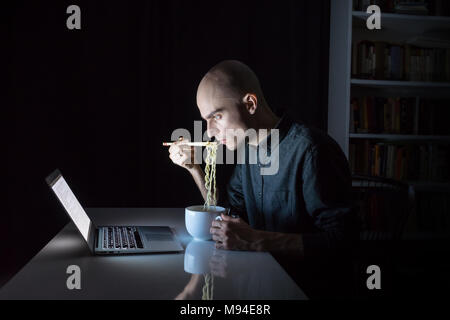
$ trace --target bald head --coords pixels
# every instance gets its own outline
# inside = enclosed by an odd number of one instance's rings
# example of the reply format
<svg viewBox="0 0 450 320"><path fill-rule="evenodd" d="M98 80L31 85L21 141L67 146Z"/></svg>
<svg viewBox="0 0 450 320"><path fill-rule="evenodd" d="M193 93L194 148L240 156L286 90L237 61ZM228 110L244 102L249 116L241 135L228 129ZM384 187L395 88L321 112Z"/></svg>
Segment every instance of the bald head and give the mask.
<svg viewBox="0 0 450 320"><path fill-rule="evenodd" d="M218 99L228 98L240 101L249 93L254 94L262 103L264 98L260 84L258 79L254 72L245 64L236 60L228 60L220 63L215 66L205 75L200 84L197 93L197 103L199 98Z"/></svg>
<svg viewBox="0 0 450 320"><path fill-rule="evenodd" d="M197 93L197 104L202 116L207 122L209 136L224 144L230 149L235 149L242 141L242 137L232 136L230 132L234 130L236 132L240 130L257 129L270 126L276 120L276 116L272 113L266 102L258 79L253 71L246 65L238 61L232 60L222 62L215 66L204 76L199 85Z"/></svg>

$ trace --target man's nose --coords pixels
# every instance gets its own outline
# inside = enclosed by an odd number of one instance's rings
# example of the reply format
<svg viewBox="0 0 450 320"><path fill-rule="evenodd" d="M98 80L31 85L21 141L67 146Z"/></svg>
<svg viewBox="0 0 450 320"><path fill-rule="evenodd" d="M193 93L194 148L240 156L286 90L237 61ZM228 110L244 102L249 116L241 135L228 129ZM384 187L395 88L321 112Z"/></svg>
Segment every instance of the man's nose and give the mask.
<svg viewBox="0 0 450 320"><path fill-rule="evenodd" d="M212 138L217 135L219 131L218 130L218 129L211 126L210 123L207 123L207 134L209 138Z"/></svg>

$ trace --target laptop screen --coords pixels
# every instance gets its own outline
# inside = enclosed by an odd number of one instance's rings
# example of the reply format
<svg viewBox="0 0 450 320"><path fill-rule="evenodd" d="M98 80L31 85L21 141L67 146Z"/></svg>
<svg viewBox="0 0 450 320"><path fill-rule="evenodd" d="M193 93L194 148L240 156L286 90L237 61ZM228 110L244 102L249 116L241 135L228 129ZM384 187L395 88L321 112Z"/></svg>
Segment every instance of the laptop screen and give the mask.
<svg viewBox="0 0 450 320"><path fill-rule="evenodd" d="M61 175L58 180L52 185L52 189L73 221L76 226L79 230L87 242L88 240L88 235L91 224L91 221L88 216L68 185L64 178Z"/></svg>

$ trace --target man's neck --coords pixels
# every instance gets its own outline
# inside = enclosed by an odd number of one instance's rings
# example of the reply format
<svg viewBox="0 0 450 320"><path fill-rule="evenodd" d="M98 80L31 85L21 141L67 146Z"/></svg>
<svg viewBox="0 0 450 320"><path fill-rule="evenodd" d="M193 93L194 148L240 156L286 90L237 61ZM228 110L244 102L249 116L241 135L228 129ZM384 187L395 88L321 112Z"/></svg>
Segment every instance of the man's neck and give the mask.
<svg viewBox="0 0 450 320"><path fill-rule="evenodd" d="M257 131L258 139L254 139L248 142L252 145L256 146L262 141L267 138L267 137L272 129L276 128L276 127L280 120L280 118L275 115L271 110L269 107L265 107L257 124L254 129Z"/></svg>

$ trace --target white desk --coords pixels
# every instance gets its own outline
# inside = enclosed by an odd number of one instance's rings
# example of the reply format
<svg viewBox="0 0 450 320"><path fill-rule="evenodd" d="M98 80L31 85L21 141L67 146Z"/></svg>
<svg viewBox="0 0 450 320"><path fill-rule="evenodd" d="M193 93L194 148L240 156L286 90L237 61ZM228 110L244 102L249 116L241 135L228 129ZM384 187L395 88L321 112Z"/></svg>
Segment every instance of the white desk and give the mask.
<svg viewBox="0 0 450 320"><path fill-rule="evenodd" d="M86 210L96 225L155 225L170 226L186 250L181 253L117 256L92 256L86 244L71 222L43 248L33 259L0 290L0 299L172 299L177 298L202 299L202 289L205 284L205 273L213 276L213 300L228 299L232 300L249 299L308 299L303 292L269 253L228 251L214 249L214 242L193 243L184 226L184 209L177 208L151 209L94 209ZM81 270L81 290L67 290L66 281L69 276L66 272L68 265L78 265ZM199 273L194 275L188 272ZM187 287L192 290L183 290Z"/></svg>

